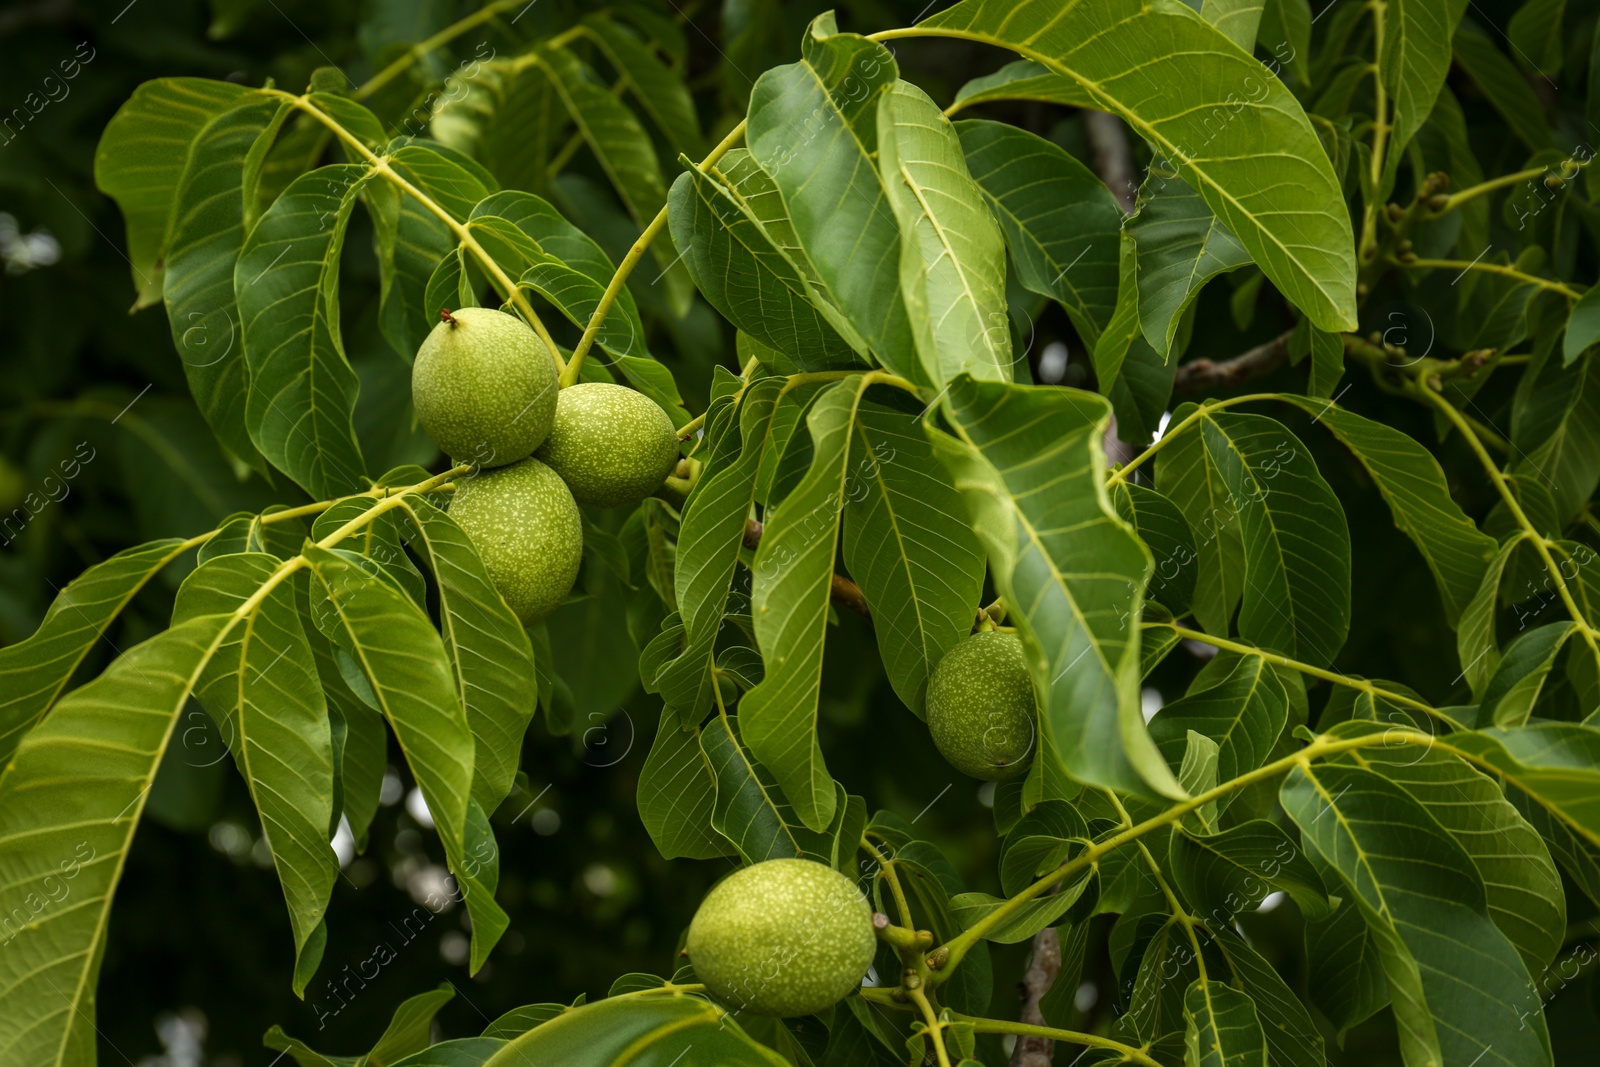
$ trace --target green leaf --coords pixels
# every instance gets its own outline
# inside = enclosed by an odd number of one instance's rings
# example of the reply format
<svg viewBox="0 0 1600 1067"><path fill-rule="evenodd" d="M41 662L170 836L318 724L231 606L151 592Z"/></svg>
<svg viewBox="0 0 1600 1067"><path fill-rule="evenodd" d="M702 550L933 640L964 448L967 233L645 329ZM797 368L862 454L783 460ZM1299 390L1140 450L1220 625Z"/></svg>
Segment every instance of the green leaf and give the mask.
<svg viewBox="0 0 1600 1067"><path fill-rule="evenodd" d="M1199 9L1203 18L1214 26L1247 53L1253 52L1264 5L1263 0L1203 0Z"/></svg>
<svg viewBox="0 0 1600 1067"><path fill-rule="evenodd" d="M1000 872L1002 892L1014 895L1073 856L1089 839L1090 833L1083 818L1071 804L1060 800L1044 800L1027 812L1007 834L1001 851Z"/></svg>
<svg viewBox="0 0 1600 1067"><path fill-rule="evenodd" d="M474 738L458 697L450 661L440 636L420 609L384 581L373 577L355 557L312 545L305 551L316 578L385 719L393 730L425 800L472 920L471 970L477 971L509 921L493 898L493 890L466 869L469 805L473 778Z"/></svg>
<svg viewBox="0 0 1600 1067"><path fill-rule="evenodd" d="M1554 135L1544 117L1542 105L1526 79L1511 61L1488 36L1466 24L1455 32L1452 42L1455 61L1474 82L1516 136L1533 152L1556 146Z"/></svg>
<svg viewBox="0 0 1600 1067"><path fill-rule="evenodd" d="M1276 1067L1326 1067L1323 1038L1301 1001L1266 960L1230 928L1223 926L1211 929L1214 942L1233 971L1233 978L1254 1003L1268 1046L1268 1062Z"/></svg>
<svg viewBox="0 0 1600 1067"><path fill-rule="evenodd" d="M1401 1047L1408 1064L1470 1062L1528 1067L1551 1063L1548 1037L1533 993L1527 971L1512 944L1487 916L1483 882L1469 855L1408 792L1379 775L1350 767L1303 765L1290 770L1279 797L1307 844L1336 872L1374 938L1393 999Z"/></svg>
<svg viewBox="0 0 1600 1067"><path fill-rule="evenodd" d="M1167 441L1157 457L1155 476L1157 489L1173 502L1188 521L1195 540L1198 563L1194 577L1193 612L1203 628L1212 633L1226 633L1244 588L1245 564L1239 501L1233 496L1212 452L1207 448L1202 435L1180 432ZM1184 404L1173 412L1173 425L1177 425L1197 410L1192 404Z"/></svg>
<svg viewBox="0 0 1600 1067"><path fill-rule="evenodd" d="M1446 752L1428 748L1419 753L1411 746L1384 746L1353 750L1342 758L1389 779L1422 805L1468 854L1482 879L1489 916L1520 953L1530 975L1542 975L1562 947L1566 930L1566 908L1560 878L1542 839L1504 795L1498 783Z"/></svg>
<svg viewBox="0 0 1600 1067"><path fill-rule="evenodd" d="M707 467L683 508L674 578L675 595L684 624L683 650L657 673L656 684L666 703L688 718L696 719L713 701L711 669L716 638L720 630L743 541L745 526L755 496L757 471L768 440L783 385L781 378L761 378L752 383L738 412L740 449L736 456Z"/></svg>
<svg viewBox="0 0 1600 1067"><path fill-rule="evenodd" d="M730 842L713 829L713 811L718 789L711 765L702 751L699 729L681 729L676 711L670 707L664 707L654 742L642 768L637 789L637 802L641 820L663 858L709 859L729 855Z"/></svg>
<svg viewBox="0 0 1600 1067"><path fill-rule="evenodd" d="M1116 304L1118 277L1118 234L1123 222L1122 208L1093 172L1053 142L1005 123L972 120L955 123L968 168L1000 224L1023 288L1061 303L1086 347L1091 350L1111 318Z"/></svg>
<svg viewBox="0 0 1600 1067"><path fill-rule="evenodd" d="M1419 548L1439 589L1447 620L1455 626L1476 595L1496 548L1494 538L1480 531L1452 499L1443 470L1434 456L1413 439L1402 432L1339 407L1285 394L1281 397L1308 412L1356 455L1390 508L1396 525Z"/></svg>
<svg viewBox="0 0 1600 1067"><path fill-rule="evenodd" d="M1010 381L1013 376L1011 333L1005 293L1005 247L1000 228L968 170L958 133L936 104L914 84L898 79L878 98L878 169L901 233L899 272L901 292L925 378L938 386L963 373L982 380Z"/></svg>
<svg viewBox="0 0 1600 1067"><path fill-rule="evenodd" d="M393 1067L479 1067L490 1056L506 1044L505 1039L489 1037L469 1037L442 1041L414 1054L394 1062Z"/></svg>
<svg viewBox="0 0 1600 1067"><path fill-rule="evenodd" d="M1578 630L1576 622L1564 621L1544 625L1523 633L1508 648L1482 693L1480 717L1485 721L1501 727L1525 725L1538 701L1558 655L1567 642Z"/></svg>
<svg viewBox="0 0 1600 1067"><path fill-rule="evenodd" d="M339 259L351 210L372 171L359 164L332 164L297 178L266 212L247 239L234 270L234 283L241 319L241 333L251 381L246 410L250 434L262 456L317 498L361 489L364 464L351 422L358 382L345 357L339 326Z"/></svg>
<svg viewBox="0 0 1600 1067"><path fill-rule="evenodd" d="M897 67L887 48L856 35L837 33L832 13L819 16L804 34L801 61L766 71L757 80L750 97L747 138L750 154L780 190L798 241L833 300L886 368L913 381L925 382L895 269L900 260L900 228L876 167L878 100L897 79Z"/></svg>
<svg viewBox="0 0 1600 1067"><path fill-rule="evenodd" d="M715 782L715 801L709 822L734 847L747 865L774 858L801 857L831 863L832 837L808 827L785 798L771 772L751 754L740 733L746 716L726 717L720 715L711 720L700 733L700 745ZM835 797L840 810L843 806L843 795Z"/></svg>
<svg viewBox="0 0 1600 1067"><path fill-rule="evenodd" d="M372 218L380 278L379 326L395 351L408 363L438 320L440 308L424 298L438 262L457 246L456 232L417 197L390 181L368 183L362 192ZM394 174L423 194L458 221L467 218L474 205L493 189L493 178L476 165L440 145L409 144L384 154Z"/></svg>
<svg viewBox="0 0 1600 1067"><path fill-rule="evenodd" d="M1330 664L1348 634L1350 619L1350 542L1343 509L1304 445L1283 425L1263 416L1220 412L1207 415L1200 426L1206 451L1238 506L1245 565L1243 594L1238 623L1241 636L1258 645L1318 666Z"/></svg>
<svg viewBox="0 0 1600 1067"><path fill-rule="evenodd" d="M1193 564L1197 556L1194 537L1184 516L1171 501L1157 491L1123 478L1110 487L1111 497L1118 516L1132 526L1151 554L1154 563L1147 595L1176 616L1189 611L1195 584Z"/></svg>
<svg viewBox="0 0 1600 1067"><path fill-rule="evenodd" d="M1093 881L1092 872L1086 869L1061 883L1057 892L1032 899L983 933L984 940L1002 944L1014 944L1027 940L1046 927L1055 924L1082 896ZM951 914L964 930L1004 905L1005 899L982 892L964 892L949 898Z"/></svg>
<svg viewBox="0 0 1600 1067"><path fill-rule="evenodd" d="M860 404L851 432L851 453L845 493L843 559L867 598L885 671L901 700L920 717L928 676L946 652L970 632L979 604L985 572L984 552L968 521L960 496L937 461L915 417L869 402Z"/></svg>
<svg viewBox="0 0 1600 1067"><path fill-rule="evenodd" d="M1251 263L1250 254L1195 190L1183 181L1154 170L1141 187L1136 211L1128 220L1124 231L1132 238L1136 251L1139 321L1144 338L1162 359L1171 359L1173 343L1183 317L1208 280Z"/></svg>
<svg viewBox="0 0 1600 1067"><path fill-rule="evenodd" d="M1358 905L1346 898L1329 917L1306 922L1304 939L1307 962L1307 988L1309 997L1340 1033L1370 1017L1389 1003L1389 990L1373 934L1369 932Z"/></svg>
<svg viewBox="0 0 1600 1067"><path fill-rule="evenodd" d="M1451 58L1450 42L1466 6L1466 0L1399 0L1377 15L1382 25L1377 61L1378 72L1394 106L1391 140L1387 150L1386 186L1398 168L1404 149L1429 116L1449 70Z"/></svg>
<svg viewBox="0 0 1600 1067"><path fill-rule="evenodd" d="M1588 357L1564 368L1552 357L1537 362L1526 371L1513 411L1511 439L1514 450L1510 471L1531 476L1549 487L1562 522L1569 521L1600 486L1600 361Z"/></svg>
<svg viewBox="0 0 1600 1067"><path fill-rule="evenodd" d="M599 47L615 70L626 77L640 106L660 129L673 149L698 158L706 154L692 97L682 78L658 58L649 46L626 28L605 15L590 15L582 23L588 35Z"/></svg>
<svg viewBox="0 0 1600 1067"><path fill-rule="evenodd" d="M473 70L458 69L433 109L428 130L436 140L479 161L504 187L543 192L549 182L548 165L570 120L544 72L528 56L469 63Z"/></svg>
<svg viewBox="0 0 1600 1067"><path fill-rule="evenodd" d="M1511 795L1524 815L1530 817L1531 805L1537 805L1568 832L1592 845L1600 845L1600 730L1574 723L1542 722L1511 730L1495 728L1452 734L1445 748L1465 757L1526 796Z"/></svg>
<svg viewBox="0 0 1600 1067"><path fill-rule="evenodd" d="M1169 765L1175 765L1183 759L1188 731L1198 732L1218 743L1218 781L1228 781L1265 763L1289 720L1289 698L1275 671L1262 656L1241 656L1227 676L1213 684L1163 706L1149 722L1149 733ZM1233 798L1221 797L1222 808Z"/></svg>
<svg viewBox="0 0 1600 1067"><path fill-rule="evenodd" d="M108 123L95 152L95 186L116 201L125 219L129 260L137 296L133 311L159 302L163 291L163 261L168 249L169 223L176 194L195 140L210 121L239 103L253 90L233 83L197 78L166 78L142 83Z"/></svg>
<svg viewBox="0 0 1600 1067"><path fill-rule="evenodd" d="M1485 687L1499 666L1501 657L1496 636L1496 611L1499 605L1499 591L1506 568L1516 549L1532 535L1520 530L1501 545L1485 570L1477 591L1460 613L1457 642L1458 654L1463 667L1462 672L1475 698L1481 700Z"/></svg>
<svg viewBox="0 0 1600 1067"><path fill-rule="evenodd" d="M408 998L396 1008L386 1029L370 1051L359 1057L326 1056L311 1049L304 1042L289 1036L278 1026L271 1027L263 1039L265 1047L287 1053L302 1067L397 1067L402 1062L418 1067L410 1058L423 1053L430 1044L434 1016L455 994L454 986L447 982L438 989Z"/></svg>
<svg viewBox="0 0 1600 1067"><path fill-rule="evenodd" d="M65 697L46 720L23 738L0 780L0 914L7 915L5 951L0 953L0 1013L8 1032L6 1058L17 1063L62 1065L93 1062L97 1040L94 1020L98 978L111 902L152 783L178 717L214 651L238 621L230 616L209 616L185 622L129 649L97 678Z"/></svg>
<svg viewBox="0 0 1600 1067"><path fill-rule="evenodd" d="M1097 103L1086 87L1071 79L1055 73L1040 63L1025 59L1014 61L992 74L971 79L958 90L952 110L959 110L976 104L1001 100L1029 100L1074 107L1093 108Z"/></svg>
<svg viewBox="0 0 1600 1067"><path fill-rule="evenodd" d="M1136 132L1165 156L1249 251L1275 286L1321 328L1341 331L1355 326L1354 238L1339 186L1313 129L1287 87L1263 71L1257 61L1181 2L1159 3L1132 20L1114 0L1094 0L1063 11L1050 0L966 0L919 23L919 29L1005 47L1079 84L1100 109L1120 114ZM1190 87L1180 102L1171 91L1172 86ZM1218 122L1214 112L1232 116Z"/></svg>
<svg viewBox="0 0 1600 1067"><path fill-rule="evenodd" d="M845 999L835 1011L824 1056L819 1062L819 1067L903 1067L904 1057L893 1051L880 1037L871 1019L871 1006L859 997Z"/></svg>
<svg viewBox="0 0 1600 1067"><path fill-rule="evenodd" d="M1239 915L1255 910L1272 890L1283 891L1293 898L1307 918L1320 918L1330 912L1325 887L1312 864L1277 824L1263 819L1256 819L1235 825L1218 833L1200 836L1179 828L1169 839L1169 862L1172 876L1200 917L1214 929L1226 929Z"/></svg>
<svg viewBox="0 0 1600 1067"><path fill-rule="evenodd" d="M1268 1047L1265 1035L1254 1003L1246 993L1202 976L1189 985L1184 997L1186 1067L1266 1067Z"/></svg>
<svg viewBox="0 0 1600 1067"><path fill-rule="evenodd" d="M714 1063L722 1067L789 1067L787 1060L748 1037L733 1017L702 997L674 991L625 995L573 1008L515 1038L486 1061L482 1067L525 1067L530 1064L557 1063L574 1067L602 1067L629 1062L654 1065Z"/></svg>
<svg viewBox="0 0 1600 1067"><path fill-rule="evenodd" d="M1512 17L1508 25L1508 39L1524 65L1530 66L1543 75L1554 77L1560 74L1565 43L1561 29L1567 0L1527 0Z"/></svg>
<svg viewBox="0 0 1600 1067"><path fill-rule="evenodd" d="M757 758L772 771L805 825L822 831L834 816L834 784L825 766L816 731L823 653L840 516L850 484L851 432L869 380L865 374L830 387L819 396L806 418L815 453L806 476L767 521L753 567L752 613L759 647L767 667L766 677L740 702L744 735Z"/></svg>
<svg viewBox="0 0 1600 1067"><path fill-rule="evenodd" d="M1137 282L1137 250L1131 233L1124 229L1119 238L1119 276L1117 302L1112 317L1091 353L1099 391L1110 399L1116 413L1119 438L1134 442L1152 441L1171 394L1178 361L1168 361L1147 342L1140 324L1139 293Z"/></svg>
<svg viewBox="0 0 1600 1067"><path fill-rule="evenodd" d="M1573 305L1563 339L1563 365L1571 365L1591 346L1600 341L1600 284L1591 288Z"/></svg>
<svg viewBox="0 0 1600 1067"><path fill-rule="evenodd" d="M637 118L610 90L601 84L592 70L567 48L543 48L534 53L567 111L637 225L643 230L666 203L666 189L653 145ZM676 260L665 241L653 244L653 253L665 280L671 308L680 316L686 311L691 294L686 273L675 265Z"/></svg>
<svg viewBox="0 0 1600 1067"><path fill-rule="evenodd" d="M588 324L616 270L601 247L564 217L552 204L530 193L510 190L490 195L472 207L467 226L501 265L516 277L520 285L538 292L580 329ZM644 330L633 295L625 288L620 291L595 341L614 356L648 355Z"/></svg>
<svg viewBox="0 0 1600 1067"><path fill-rule="evenodd" d="M3 695L0 699L0 766L10 759L22 737L52 709L83 660L127 604L159 571L189 548L190 544L174 538L129 548L86 570L58 593L35 632L20 642L0 649L0 679L4 679Z"/></svg>
<svg viewBox="0 0 1600 1067"><path fill-rule="evenodd" d="M995 583L1024 642L1046 731L1070 774L1086 783L1144 794L1178 795L1178 786L1146 731L1139 703L1139 616L1151 562L1147 551L1113 510L1106 492L1102 442L1109 420L1108 404L1099 397L1071 390L977 382L959 377L949 387L945 410L960 439L929 429L934 449L966 500L970 521L987 550Z"/></svg>
<svg viewBox="0 0 1600 1067"><path fill-rule="evenodd" d="M174 625L204 616L240 613L241 622L215 650L195 694L220 726L261 819L262 829L288 903L297 956L295 992L300 996L316 967L326 937L315 939L338 872L337 859L327 840L332 817L333 759L326 703L296 602L296 584L279 582L265 598L257 599L257 591L269 583L283 563L274 556L255 553L220 556L201 565L182 583L173 612Z"/></svg>
<svg viewBox="0 0 1600 1067"><path fill-rule="evenodd" d="M536 708L537 683L531 646L526 632L496 590L469 538L448 515L414 494L403 498L400 507L415 535L410 543L432 570L438 589L440 628L453 670L458 698L475 739L472 794L486 812L492 812L510 791L520 762L522 740Z"/></svg>
<svg viewBox="0 0 1600 1067"><path fill-rule="evenodd" d="M797 369L820 370L861 365L853 345L866 347L822 290L801 250L775 185L743 150L735 150L722 160L719 171L708 173L692 166L672 185L669 210L671 234L698 289L715 308L739 328L789 358Z"/></svg>
<svg viewBox="0 0 1600 1067"><path fill-rule="evenodd" d="M173 214L163 257L165 272L164 295L174 341L193 397L218 439L235 455L265 474L267 468L250 438L245 411L249 382L234 293L234 269L253 216L261 165L291 109L280 101L248 96L197 131L173 197Z"/></svg>

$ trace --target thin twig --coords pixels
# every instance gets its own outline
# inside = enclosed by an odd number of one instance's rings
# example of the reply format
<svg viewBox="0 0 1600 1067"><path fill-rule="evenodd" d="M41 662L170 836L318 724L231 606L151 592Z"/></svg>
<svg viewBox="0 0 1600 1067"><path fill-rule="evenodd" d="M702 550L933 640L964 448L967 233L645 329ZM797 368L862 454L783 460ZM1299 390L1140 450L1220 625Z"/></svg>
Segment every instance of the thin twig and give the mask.
<svg viewBox="0 0 1600 1067"><path fill-rule="evenodd" d="M1266 375L1279 367L1287 358L1289 341L1294 331L1290 330L1269 341L1228 359L1219 362L1206 359L1193 360L1178 367L1173 381L1173 391L1179 393L1197 393L1236 386L1245 381Z"/></svg>
<svg viewBox="0 0 1600 1067"><path fill-rule="evenodd" d="M848 610L870 621L872 616L867 600L857 584L841 575L833 574L830 592L830 598L835 605ZM742 541L745 547L753 551L759 547L764 529L763 523L747 518Z"/></svg>

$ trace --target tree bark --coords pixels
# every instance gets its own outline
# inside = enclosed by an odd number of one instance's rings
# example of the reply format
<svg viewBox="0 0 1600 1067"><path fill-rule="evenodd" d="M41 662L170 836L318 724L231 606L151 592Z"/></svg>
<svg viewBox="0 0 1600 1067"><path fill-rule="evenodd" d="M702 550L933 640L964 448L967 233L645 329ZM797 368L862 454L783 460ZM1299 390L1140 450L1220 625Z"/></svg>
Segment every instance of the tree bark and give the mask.
<svg viewBox="0 0 1600 1067"><path fill-rule="evenodd" d="M1042 999L1052 986L1061 969L1062 959L1058 934L1054 927L1046 927L1034 936L1028 967L1018 987L1022 1003L1019 1021L1028 1024L1042 1026L1048 1025L1039 1006ZM1011 1057L1011 1067L1052 1067L1054 1040L1035 1036L1019 1036Z"/></svg>

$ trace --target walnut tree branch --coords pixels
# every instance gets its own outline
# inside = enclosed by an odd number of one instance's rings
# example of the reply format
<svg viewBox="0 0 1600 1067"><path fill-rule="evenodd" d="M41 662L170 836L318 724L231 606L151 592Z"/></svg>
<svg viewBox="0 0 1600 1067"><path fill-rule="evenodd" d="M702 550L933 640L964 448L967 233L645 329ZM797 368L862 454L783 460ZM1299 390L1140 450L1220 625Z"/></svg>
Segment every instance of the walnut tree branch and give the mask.
<svg viewBox="0 0 1600 1067"><path fill-rule="evenodd" d="M865 619L871 620L870 608L864 595L856 583L836 573L832 577L830 597L834 605L848 610ZM759 546L764 528L762 523L752 519L747 519L743 535L743 545L754 552Z"/></svg>
<svg viewBox="0 0 1600 1067"><path fill-rule="evenodd" d="M1204 359L1194 360L1178 366L1172 388L1175 393L1199 393L1238 385L1245 381L1265 375L1277 369L1287 357L1292 329L1269 341L1223 361Z"/></svg>
<svg viewBox="0 0 1600 1067"><path fill-rule="evenodd" d="M1040 1007L1041 1000L1050 989L1058 976L1062 963L1059 935L1054 927L1046 927L1034 935L1029 963L1019 987L1022 1003L1019 1017L1022 1023L1042 1027L1048 1025ZM1024 1035L1018 1037L1010 1061L1011 1067L1051 1067L1055 1041L1045 1036Z"/></svg>

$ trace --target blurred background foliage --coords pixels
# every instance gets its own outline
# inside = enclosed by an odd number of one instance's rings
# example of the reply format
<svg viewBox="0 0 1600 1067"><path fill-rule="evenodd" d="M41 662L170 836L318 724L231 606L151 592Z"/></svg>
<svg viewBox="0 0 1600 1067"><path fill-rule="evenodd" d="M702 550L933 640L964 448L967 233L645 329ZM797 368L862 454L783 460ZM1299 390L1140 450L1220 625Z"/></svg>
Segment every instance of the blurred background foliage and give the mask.
<svg viewBox="0 0 1600 1067"><path fill-rule="evenodd" d="M503 852L500 898L514 925L485 968L469 979L463 908L434 912L444 861L397 756L364 855L341 841L344 869L328 913L329 945L304 1003L289 990L293 948L251 802L213 723L193 705L162 768L114 910L98 1005L102 1062L178 1066L269 1063L260 1035L274 1022L323 1050L366 1049L401 999L449 980L459 992L440 1017L444 1036L465 1036L516 1004L602 995L617 975L642 969L670 975L681 933L701 895L728 864L661 860L638 821L633 792L660 709L636 684L634 639L621 624L558 642L558 655L582 660L565 738L536 721L522 757L526 781L494 817ZM28 635L57 591L86 567L143 540L202 532L228 513L288 500L290 490L242 473L217 446L192 402L161 310L128 314L134 299L118 211L93 186L94 147L108 119L141 81L183 74L301 90L318 68L335 67L359 85L404 51L479 5L443 0L12 0L0 19L0 189L0 516L27 515L0 528L0 644ZM846 615L830 633L822 737L834 773L873 807L894 810L944 846L971 888L999 892L987 792L945 768L922 727L892 694L863 621ZM1348 454L1320 435L1306 434L1354 529L1355 624L1339 663L1441 695L1453 688L1454 648L1429 577ZM635 24L647 25L693 91L703 130L718 138L741 116L754 76L795 56L804 25L828 5L820 0L622 0ZM409 418L409 367L377 330L376 269L369 256L349 255L343 280L345 341L363 382L356 423L371 470L439 459ZM538 0L427 56L370 103L392 121L464 56L515 47L592 14L594 3ZM713 364L736 369L732 332L703 302L673 321L642 270L636 289L655 353L671 365L692 412L702 410ZM1293 320L1274 293L1236 295L1260 279L1252 269L1206 289L1184 357L1223 359L1279 334ZM1034 379L1093 388L1092 369L1061 309L1016 291L1013 325ZM569 161L555 199L617 259L637 232L585 150ZM945 103L965 81L1001 67L1004 55L960 42L927 41L898 50L903 72ZM1520 167L1525 154L1480 92L1452 75L1483 170L1491 174ZM86 672L165 625L182 569L171 569L122 615ZM1561 992L1548 1009L1559 1062L1593 1062L1594 996L1583 981ZM1081 116L1042 104L1001 104L989 111L1092 159ZM1269 956L1298 985L1299 917L1290 904L1243 919ZM1425 412L1355 376L1341 404L1433 441ZM1394 1026L1387 1010L1328 1050L1335 1063L1388 1064ZM1399 295L1369 301L1363 327L1388 330L1397 310L1412 328L1451 332L1452 300L1424 314ZM865 32L915 21L925 0L844 3L840 28ZM1011 1015L1026 945L995 947L994 1015ZM1165 662L1145 694L1151 704L1182 692L1201 661L1181 654ZM1084 1028L1112 1009L1112 975L1089 972L1077 1000ZM1504 27L1515 5L1475 2L1474 19ZM1594 11L1568 10L1574 46L1592 38ZM1251 387L1301 389L1305 364ZM1511 391L1477 398L1498 419ZM1460 501L1474 515L1489 509L1488 498ZM351 232L351 248L370 246L370 234ZM1444 444L1446 470L1465 467ZM668 183L678 167L663 153Z"/></svg>

